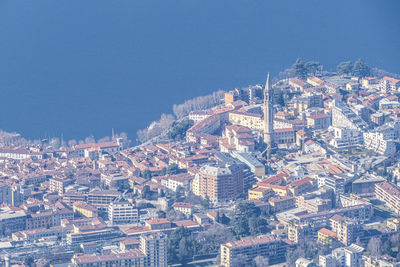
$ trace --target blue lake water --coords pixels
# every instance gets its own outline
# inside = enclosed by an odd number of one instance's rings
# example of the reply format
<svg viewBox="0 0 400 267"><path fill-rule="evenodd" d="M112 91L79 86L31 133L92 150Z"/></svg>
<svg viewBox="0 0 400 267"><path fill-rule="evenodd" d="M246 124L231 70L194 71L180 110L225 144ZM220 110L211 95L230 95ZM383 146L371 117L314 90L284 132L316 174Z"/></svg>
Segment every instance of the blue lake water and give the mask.
<svg viewBox="0 0 400 267"><path fill-rule="evenodd" d="M161 113L171 113L173 104L195 96L207 94L217 89L231 89L265 81L266 71L274 75L294 62L298 58L320 61L328 69L334 69L338 62L363 58L369 64L400 74L400 1L371 1L367 0L315 1L282 0L278 1L256 0L115 0L0 0L0 129L19 132L28 138L40 138L46 135L80 139L92 134L97 138L111 134L111 127L118 131L125 131L133 140L137 130L146 126L152 121L159 118Z"/></svg>

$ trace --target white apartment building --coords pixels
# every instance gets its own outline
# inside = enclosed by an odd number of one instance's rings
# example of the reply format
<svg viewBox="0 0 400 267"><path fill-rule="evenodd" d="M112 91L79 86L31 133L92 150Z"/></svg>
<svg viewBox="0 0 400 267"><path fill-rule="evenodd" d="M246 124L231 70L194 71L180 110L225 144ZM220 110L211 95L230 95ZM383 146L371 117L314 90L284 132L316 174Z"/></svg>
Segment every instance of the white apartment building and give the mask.
<svg viewBox="0 0 400 267"><path fill-rule="evenodd" d="M336 100L333 101L332 112L332 126L334 127L352 129L356 130L360 130L368 127L367 123L363 120L353 111L347 106L340 102Z"/></svg>
<svg viewBox="0 0 400 267"><path fill-rule="evenodd" d="M199 110L197 111L191 111L189 114L189 119L194 121L194 123L196 123L205 119L212 115L212 112L209 110Z"/></svg>
<svg viewBox="0 0 400 267"><path fill-rule="evenodd" d="M122 197L120 197L110 203L108 207L108 217L111 223L114 224L119 224L138 223L139 220L138 209L133 206L134 205Z"/></svg>
<svg viewBox="0 0 400 267"><path fill-rule="evenodd" d="M319 260L319 267L335 267L339 266L348 267L357 267L362 266L362 256L364 248L355 244L349 246L344 248L343 247L332 250L332 254L324 255L320 255Z"/></svg>
<svg viewBox="0 0 400 267"><path fill-rule="evenodd" d="M363 141L363 137L362 132L356 129L352 129L341 127L332 127L334 135L333 139L330 141L330 145L336 148L337 149L345 149L362 145Z"/></svg>
<svg viewBox="0 0 400 267"><path fill-rule="evenodd" d="M393 155L396 151L396 147L395 143L393 139L391 139L392 135L390 134L385 133L385 132L374 131L372 132L367 132L363 134L365 147L368 149L374 150L376 152L380 154L388 156Z"/></svg>

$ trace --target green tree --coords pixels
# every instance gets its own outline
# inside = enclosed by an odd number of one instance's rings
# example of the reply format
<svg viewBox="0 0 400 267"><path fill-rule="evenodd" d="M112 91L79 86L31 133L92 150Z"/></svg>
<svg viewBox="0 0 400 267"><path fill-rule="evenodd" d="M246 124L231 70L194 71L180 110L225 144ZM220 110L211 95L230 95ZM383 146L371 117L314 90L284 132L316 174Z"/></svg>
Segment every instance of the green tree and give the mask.
<svg viewBox="0 0 400 267"><path fill-rule="evenodd" d="M185 263L188 261L192 260L195 252L195 242L192 236L190 234L190 236L182 238L179 242L179 244L177 252L177 257L180 263Z"/></svg>
<svg viewBox="0 0 400 267"><path fill-rule="evenodd" d="M167 169L166 172L167 174L171 175L179 173L179 168L177 164L175 163L171 164L170 164Z"/></svg>
<svg viewBox="0 0 400 267"><path fill-rule="evenodd" d="M147 185L146 184L143 188L142 192L141 193L141 198L144 199L151 200L152 194L152 193L149 186Z"/></svg>
<svg viewBox="0 0 400 267"><path fill-rule="evenodd" d="M206 198L202 198L201 203L201 204L205 209L209 209L210 207L210 201L208 196L204 197Z"/></svg>
<svg viewBox="0 0 400 267"><path fill-rule="evenodd" d="M173 231L169 234L168 238L167 247L168 258L173 262L185 263L188 260L192 259L194 255L195 251L195 246L196 244L193 237L191 231L184 227L178 227Z"/></svg>
<svg viewBox="0 0 400 267"><path fill-rule="evenodd" d="M295 76L303 80L307 78L307 70L303 62L299 57L293 65L292 64L292 69L294 72Z"/></svg>
<svg viewBox="0 0 400 267"><path fill-rule="evenodd" d="M34 265L34 258L31 256L29 255L25 257L24 260L24 264L29 267L33 267Z"/></svg>
<svg viewBox="0 0 400 267"><path fill-rule="evenodd" d="M316 75L317 72L321 69L322 65L318 62L312 61L308 61L310 62L305 63L305 65L304 65L308 74L312 75Z"/></svg>
<svg viewBox="0 0 400 267"><path fill-rule="evenodd" d="M365 77L370 75L370 69L368 65L362 59L358 59L354 64L353 70L353 74L358 77Z"/></svg>
<svg viewBox="0 0 400 267"><path fill-rule="evenodd" d="M150 180L152 177L152 172L148 169L147 169L143 171L142 175L145 179Z"/></svg>
<svg viewBox="0 0 400 267"><path fill-rule="evenodd" d="M250 202L240 202L236 207L234 211L232 220L231 221L232 229L236 236L239 237L250 235L256 235L261 233L265 233L267 229L267 224L266 220L260 217L262 211L257 207L256 207L254 203Z"/></svg>
<svg viewBox="0 0 400 267"><path fill-rule="evenodd" d="M338 76L339 75L350 75L353 71L353 63L350 61L345 61L347 62L342 62L338 64L336 68Z"/></svg>
<svg viewBox="0 0 400 267"><path fill-rule="evenodd" d="M195 123L191 120L185 120L174 124L171 129L168 133L168 138L174 140L181 140L185 137L187 130Z"/></svg>
<svg viewBox="0 0 400 267"><path fill-rule="evenodd" d="M267 224L266 220L260 217L252 217L248 220L249 230L250 234L253 235L265 234L267 231Z"/></svg>
<svg viewBox="0 0 400 267"><path fill-rule="evenodd" d="M383 249L382 247L383 254L391 255L393 254L392 247L389 240L386 240L383 244Z"/></svg>
<svg viewBox="0 0 400 267"><path fill-rule="evenodd" d="M174 204L175 202L179 202L183 200L184 196L184 188L180 186L178 186L172 197L173 199Z"/></svg>

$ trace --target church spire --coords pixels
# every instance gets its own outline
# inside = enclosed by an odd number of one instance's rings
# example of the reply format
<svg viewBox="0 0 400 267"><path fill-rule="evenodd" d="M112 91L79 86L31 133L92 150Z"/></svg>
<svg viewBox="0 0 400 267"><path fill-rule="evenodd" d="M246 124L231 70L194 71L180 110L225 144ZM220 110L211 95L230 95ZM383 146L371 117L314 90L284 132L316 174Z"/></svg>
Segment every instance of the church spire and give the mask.
<svg viewBox="0 0 400 267"><path fill-rule="evenodd" d="M272 147L273 145L273 138L274 134L273 125L273 101L269 72L267 75L267 79L264 91L264 142L268 144L268 145Z"/></svg>

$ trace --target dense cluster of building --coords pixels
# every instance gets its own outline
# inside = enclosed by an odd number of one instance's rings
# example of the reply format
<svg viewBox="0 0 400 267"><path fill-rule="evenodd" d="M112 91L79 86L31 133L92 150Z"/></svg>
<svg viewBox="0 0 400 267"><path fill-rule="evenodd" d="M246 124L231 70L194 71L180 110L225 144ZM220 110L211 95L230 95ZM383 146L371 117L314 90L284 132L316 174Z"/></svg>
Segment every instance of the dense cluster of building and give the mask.
<svg viewBox="0 0 400 267"><path fill-rule="evenodd" d="M224 224L223 216L230 217L238 202L245 201L252 203L262 211L261 216L268 220L268 232L261 235L243 237L220 244L218 266L243 266L259 257L267 259L268 264L293 264L297 266L399 266L396 258L389 255L371 254L369 243L376 239L388 239L398 234L400 210L400 189L396 183L400 174L398 147L400 135L400 106L399 97L400 81L390 77L358 77L327 75L303 80L296 78L285 79L272 84L268 75L265 87L259 85L227 92L222 104L211 109L193 111L187 116L195 123L187 130L185 140L162 142L129 147L118 139L101 143L81 144L70 147L51 148L45 143L25 147L9 146L0 147L0 228L1 266L11 266L22 263L30 255L39 265L41 261L57 266L87 267L92 266L166 266L172 262L168 257L168 235L180 227L188 228L195 237L215 225ZM316 243L330 250L316 258L301 254L293 263L288 259L307 242Z"/></svg>

